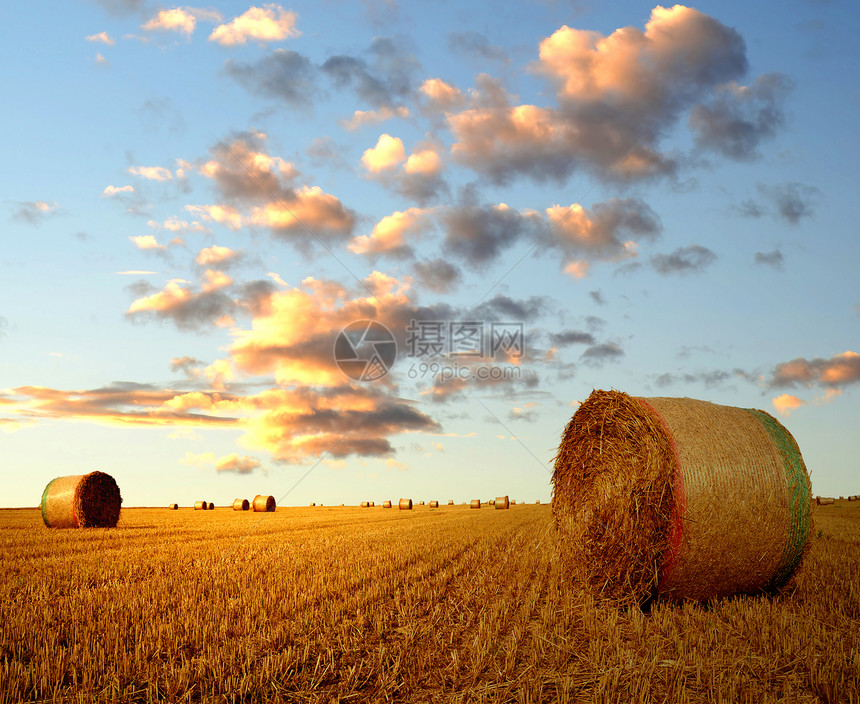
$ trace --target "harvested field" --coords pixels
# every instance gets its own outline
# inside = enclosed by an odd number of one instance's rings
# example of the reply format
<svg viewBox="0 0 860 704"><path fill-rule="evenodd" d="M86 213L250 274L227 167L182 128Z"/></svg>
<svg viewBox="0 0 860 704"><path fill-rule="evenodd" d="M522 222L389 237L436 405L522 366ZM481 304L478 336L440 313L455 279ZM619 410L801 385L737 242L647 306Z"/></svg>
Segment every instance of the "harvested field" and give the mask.
<svg viewBox="0 0 860 704"><path fill-rule="evenodd" d="M123 509L117 528L54 532L43 527L39 510L0 510L4 578L0 583L0 700L69 702L230 701L279 702L690 702L860 702L857 575L860 571L860 504L844 502L817 512L815 535L792 594L731 597L708 604L656 602L649 613L592 600L565 578L556 555L559 547L549 506L526 505L512 511L363 512L351 507L324 511L282 508L264 517L224 510L207 515L151 509Z"/></svg>

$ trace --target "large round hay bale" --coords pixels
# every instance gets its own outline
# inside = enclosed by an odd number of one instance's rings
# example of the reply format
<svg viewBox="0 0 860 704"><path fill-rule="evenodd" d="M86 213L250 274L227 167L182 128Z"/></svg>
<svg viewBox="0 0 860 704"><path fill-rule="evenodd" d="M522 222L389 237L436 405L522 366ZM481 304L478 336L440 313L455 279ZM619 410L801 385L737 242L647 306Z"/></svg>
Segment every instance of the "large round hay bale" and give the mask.
<svg viewBox="0 0 860 704"><path fill-rule="evenodd" d="M501 497L496 497L493 503L494 503L495 509L499 510L500 509L508 509L510 505L509 496L503 496Z"/></svg>
<svg viewBox="0 0 860 704"><path fill-rule="evenodd" d="M171 510L178 510L179 507L177 503L171 503L168 508Z"/></svg>
<svg viewBox="0 0 860 704"><path fill-rule="evenodd" d="M439 504L440 503L436 500L431 500L429 503L429 507L432 508L438 508Z"/></svg>
<svg viewBox="0 0 860 704"><path fill-rule="evenodd" d="M830 505L835 503L835 499L831 497L822 497L818 496L816 500L818 505Z"/></svg>
<svg viewBox="0 0 860 704"><path fill-rule="evenodd" d="M197 510L208 510L209 504L208 502L204 501L196 501L194 505L194 509Z"/></svg>
<svg viewBox="0 0 860 704"><path fill-rule="evenodd" d="M73 475L55 478L46 486L41 498L41 512L45 525L50 528L115 527L119 519L122 500L119 488L113 477L100 471L96 471L83 475Z"/></svg>
<svg viewBox="0 0 860 704"><path fill-rule="evenodd" d="M552 511L562 539L564 564L581 583L606 596L644 601L653 596L701 600L733 594L776 590L787 583L806 551L812 523L808 474L795 440L780 423L763 411L730 407L684 398L635 398L621 392L595 390L572 417L563 434L554 467Z"/></svg>
<svg viewBox="0 0 860 704"><path fill-rule="evenodd" d="M470 507L470 508L475 509L480 509L481 507L481 501L478 499L473 499L475 500L471 500Z"/></svg>
<svg viewBox="0 0 860 704"><path fill-rule="evenodd" d="M399 501L399 510L412 510L413 506L412 499L410 498L401 498Z"/></svg>
<svg viewBox="0 0 860 704"><path fill-rule="evenodd" d="M240 499L236 498L232 504L233 511L248 511L250 508L250 502L246 499Z"/></svg>
<svg viewBox="0 0 860 704"><path fill-rule="evenodd" d="M383 502L383 508L392 508L392 502L389 500L387 500Z"/></svg>
<svg viewBox="0 0 860 704"><path fill-rule="evenodd" d="M276 508L276 502L273 496L256 495L252 503L253 511L258 512L274 512Z"/></svg>

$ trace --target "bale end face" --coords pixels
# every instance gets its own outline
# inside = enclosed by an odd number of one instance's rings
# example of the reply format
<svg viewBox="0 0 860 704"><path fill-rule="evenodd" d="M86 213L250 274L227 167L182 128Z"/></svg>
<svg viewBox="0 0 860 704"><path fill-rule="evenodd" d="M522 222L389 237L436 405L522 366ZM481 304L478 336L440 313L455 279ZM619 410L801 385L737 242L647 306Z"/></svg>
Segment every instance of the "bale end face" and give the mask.
<svg viewBox="0 0 860 704"><path fill-rule="evenodd" d="M85 475L75 475L56 478L47 485L41 498L41 512L46 527L60 528L115 527L119 519L122 500L119 488L113 477L99 470Z"/></svg>

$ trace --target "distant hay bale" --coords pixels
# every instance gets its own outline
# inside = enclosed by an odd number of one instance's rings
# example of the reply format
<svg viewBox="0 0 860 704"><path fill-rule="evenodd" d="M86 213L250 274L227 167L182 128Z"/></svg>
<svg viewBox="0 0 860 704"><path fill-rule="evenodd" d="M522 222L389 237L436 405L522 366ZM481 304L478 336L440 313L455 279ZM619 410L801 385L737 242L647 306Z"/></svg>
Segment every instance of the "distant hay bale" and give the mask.
<svg viewBox="0 0 860 704"><path fill-rule="evenodd" d="M213 502L210 502L208 505L208 510L210 510L210 511L215 509L215 506Z"/></svg>
<svg viewBox="0 0 860 704"><path fill-rule="evenodd" d="M236 498L232 504L233 511L248 511L250 508L250 501L246 499L242 499Z"/></svg>
<svg viewBox="0 0 860 704"><path fill-rule="evenodd" d="M809 477L794 437L777 421L762 411L729 407L685 398L635 398L621 392L595 390L577 410L564 431L555 462L552 507L556 526L562 539L564 564L574 578L601 595L643 602L653 595L702 601L732 594L778 590L787 583L805 555L812 524Z"/></svg>
<svg viewBox="0 0 860 704"><path fill-rule="evenodd" d="M854 501L855 497L853 495L849 495L847 498L848 501Z"/></svg>
<svg viewBox="0 0 860 704"><path fill-rule="evenodd" d="M276 502L274 496L268 496L258 495L253 499L252 506L254 512L274 512L276 509Z"/></svg>
<svg viewBox="0 0 860 704"><path fill-rule="evenodd" d="M399 510L412 510L413 506L412 498L407 499L401 498L399 502Z"/></svg>
<svg viewBox="0 0 860 704"><path fill-rule="evenodd" d="M315 507L316 505L316 503L315 502L311 502L310 505L310 507Z"/></svg>
<svg viewBox="0 0 860 704"><path fill-rule="evenodd" d="M392 508L392 502L389 500L387 500L383 502L383 508Z"/></svg>
<svg viewBox="0 0 860 704"><path fill-rule="evenodd" d="M835 503L835 499L830 497L820 497L820 496L816 498L817 505L829 505Z"/></svg>
<svg viewBox="0 0 860 704"><path fill-rule="evenodd" d="M541 502L540 500L536 500L535 504L540 506Z"/></svg>
<svg viewBox="0 0 860 704"><path fill-rule="evenodd" d="M429 503L429 507L432 508L438 508L439 504L440 503L436 500L431 500Z"/></svg>
<svg viewBox="0 0 860 704"><path fill-rule="evenodd" d="M448 505L454 505L454 500L452 499L448 501Z"/></svg>
<svg viewBox="0 0 860 704"><path fill-rule="evenodd" d="M481 507L481 501L478 499L473 499L470 504L470 508L475 509L480 509Z"/></svg>
<svg viewBox="0 0 860 704"><path fill-rule="evenodd" d="M418 505L421 506L425 505L425 502L422 500L421 502L420 500Z"/></svg>
<svg viewBox="0 0 860 704"><path fill-rule="evenodd" d="M495 504L495 500L493 499L491 499L486 502L488 506L489 505L494 506Z"/></svg>
<svg viewBox="0 0 860 704"><path fill-rule="evenodd" d="M171 510L178 510L179 507L177 503L172 503L174 504L170 504L168 508Z"/></svg>
<svg viewBox="0 0 860 704"><path fill-rule="evenodd" d="M119 519L122 500L119 488L113 477L100 471L95 471L88 474L59 477L50 481L44 490L41 499L41 511L44 524L50 528L62 528L115 527Z"/></svg>
<svg viewBox="0 0 860 704"><path fill-rule="evenodd" d="M512 506L517 504L517 501L515 500L511 500L510 503L511 507Z"/></svg>
<svg viewBox="0 0 860 704"><path fill-rule="evenodd" d="M362 501L360 505L361 508L365 508L369 507L369 502L365 501Z"/></svg>
<svg viewBox="0 0 860 704"><path fill-rule="evenodd" d="M510 503L508 495L501 497L496 497L493 503L496 510L505 509L509 509Z"/></svg>
<svg viewBox="0 0 860 704"><path fill-rule="evenodd" d="M194 509L197 510L208 510L209 504L208 502L204 501L196 501L194 505Z"/></svg>

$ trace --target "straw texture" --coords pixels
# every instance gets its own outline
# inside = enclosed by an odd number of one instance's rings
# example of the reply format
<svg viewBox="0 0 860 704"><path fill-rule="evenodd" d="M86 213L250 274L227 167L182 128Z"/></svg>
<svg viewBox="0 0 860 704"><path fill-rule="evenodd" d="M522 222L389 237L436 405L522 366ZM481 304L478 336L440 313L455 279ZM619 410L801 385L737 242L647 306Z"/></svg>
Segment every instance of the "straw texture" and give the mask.
<svg viewBox="0 0 860 704"><path fill-rule="evenodd" d="M494 505L496 510L503 509L508 509L510 506L509 496L504 496L502 497L496 497L494 501Z"/></svg>
<svg viewBox="0 0 860 704"><path fill-rule="evenodd" d="M643 601L653 595L702 601L732 594L776 590L785 585L802 560L811 532L810 489L807 471L793 436L771 416L761 411L729 407L691 399L661 398L634 398L617 391L594 391L570 420L561 441L553 475L553 514L565 544L564 561L573 576L602 595Z"/></svg>
<svg viewBox="0 0 860 704"><path fill-rule="evenodd" d="M413 504L411 498L407 499L408 498L401 498L399 501L399 510L412 510Z"/></svg>
<svg viewBox="0 0 860 704"><path fill-rule="evenodd" d="M41 513L46 527L59 528L115 527L119 519L122 500L119 488L114 478L103 472L96 471L85 475L74 475L57 478L48 483L41 497Z"/></svg>
<svg viewBox="0 0 860 704"><path fill-rule="evenodd" d="M258 512L274 512L276 508L276 502L273 496L256 495L252 503L253 511Z"/></svg>
<svg viewBox="0 0 860 704"><path fill-rule="evenodd" d="M233 511L248 511L250 508L250 501L246 499L242 499L236 498L232 504Z"/></svg>

